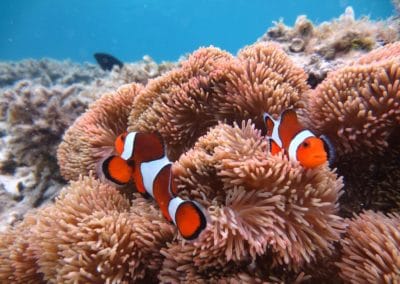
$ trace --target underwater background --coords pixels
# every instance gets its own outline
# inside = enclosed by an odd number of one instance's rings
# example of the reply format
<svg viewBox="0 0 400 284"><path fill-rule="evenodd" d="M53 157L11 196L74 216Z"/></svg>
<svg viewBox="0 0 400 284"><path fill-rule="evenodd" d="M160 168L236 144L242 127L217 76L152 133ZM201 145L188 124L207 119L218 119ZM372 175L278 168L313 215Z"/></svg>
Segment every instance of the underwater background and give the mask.
<svg viewBox="0 0 400 284"><path fill-rule="evenodd" d="M343 13L347 6L352 6L357 16L366 15L375 20L384 19L393 14L394 10L390 0L346 0L330 1L308 0L304 1L288 0L275 1L257 0L250 1L240 0L231 1L219 0L211 1L207 0L191 1L180 0L158 1L129 0L125 1L92 0L86 1L73 0L65 1L40 0L36 1L24 0L1 0L0 5L0 60L17 60L25 58L36 58L49 57L57 59L69 59L80 62L87 61L94 62L93 53L100 51L110 53L124 61L136 61L146 54L157 60L176 60L182 55L203 46L213 45L235 53L239 48L251 43L265 32L266 28L272 25L273 21L283 19L286 24L293 25L298 15L305 15L315 23L327 21Z"/></svg>
<svg viewBox="0 0 400 284"><path fill-rule="evenodd" d="M400 283L400 0L288 0L108 1L0 0L0 283L366 283ZM182 203L189 213L178 214ZM276 140L282 140L284 151L280 149Z"/></svg>

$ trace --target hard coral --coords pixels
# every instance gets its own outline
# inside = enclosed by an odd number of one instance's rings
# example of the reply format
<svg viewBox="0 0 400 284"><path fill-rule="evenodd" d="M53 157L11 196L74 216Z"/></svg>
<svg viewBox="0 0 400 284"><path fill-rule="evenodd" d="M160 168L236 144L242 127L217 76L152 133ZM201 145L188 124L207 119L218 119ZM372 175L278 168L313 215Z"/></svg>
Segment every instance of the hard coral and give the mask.
<svg viewBox="0 0 400 284"><path fill-rule="evenodd" d="M341 271L340 276L346 281L353 283L400 283L400 217L397 213L386 216L384 214L371 211L366 211L361 214L346 222L349 224L346 236L342 241L342 258L337 264Z"/></svg>
<svg viewBox="0 0 400 284"><path fill-rule="evenodd" d="M30 165L37 164L39 160L53 160L52 170L57 167L55 159L56 148L64 131L74 120L77 116L83 112L86 106L85 101L90 101L95 99L90 97L83 97L77 98L77 93L82 92L82 87L75 86L68 88L57 87L47 88L31 84L29 81L20 81L15 88L5 91L1 99L2 103L2 108L0 112L0 119L6 122L7 127L5 130L9 136L9 143L14 147L8 151L14 158L15 164L22 165Z"/></svg>
<svg viewBox="0 0 400 284"><path fill-rule="evenodd" d="M261 255L269 255L273 260L273 267L282 265L296 269L320 256L330 255L334 243L344 228L340 217L336 215L338 208L337 201L340 195L342 184L341 180L325 166L314 170L306 170L299 165L292 162L282 155L274 156L268 154L266 141L254 127L248 123L241 127L221 124L199 139L197 143L174 164L173 170L180 195L195 199L208 209L210 219L208 227L196 242L183 245L177 244L165 251L166 258L161 273L162 277L171 277L170 271L181 271L180 267L190 264L199 273L206 273L217 268L222 270L232 266L242 267ZM181 273L174 276L183 281L187 275Z"/></svg>
<svg viewBox="0 0 400 284"><path fill-rule="evenodd" d="M56 150L65 130L84 110L89 102L97 98L91 94L80 94L85 87L81 84L76 84L66 87L60 85L48 87L35 84L30 81L18 81L13 87L6 90L0 90L0 124L2 128L0 138L0 195L10 195L17 202L5 212L1 212L0 227L20 219L30 209L41 205L55 196L64 183L59 173L56 158ZM3 205L1 211L8 206Z"/></svg>
<svg viewBox="0 0 400 284"><path fill-rule="evenodd" d="M86 175L91 171L95 171L100 160L113 151L115 137L126 131L129 113L131 109L134 98L143 86L133 83L131 84L122 86L116 92L107 94L91 105L89 109L79 118L75 122L67 131L64 136L63 140L58 149L57 156L61 172L64 178L71 180L76 180L82 174Z"/></svg>
<svg viewBox="0 0 400 284"><path fill-rule="evenodd" d="M15 228L5 233L6 239L0 243L0 281L4 281L29 279L36 280L40 279L51 282L118 282L141 279L147 272L159 269L162 260L159 254L159 248L172 239L174 231L173 226L167 223L156 208L149 202L139 197L132 201L134 206L130 207L129 201L116 190L110 186L102 184L91 177L87 177L75 182L63 190L56 203L38 211L33 222L28 218ZM27 233L16 238L20 241L11 244L8 237L10 233L17 237L19 233Z"/></svg>
<svg viewBox="0 0 400 284"><path fill-rule="evenodd" d="M340 17L329 22L324 22L319 25L315 25L305 16L299 16L296 21L294 27L288 27L282 22L275 23L275 27L270 28L262 37L258 39L259 42L272 41L279 42L285 51L296 63L303 67L309 76L309 82L312 87L316 86L326 77L327 73L336 69L344 66L356 58L379 46L397 41L400 37L398 31L398 21L389 20L374 22L365 17L356 20L353 9L349 6L344 13Z"/></svg>
<svg viewBox="0 0 400 284"><path fill-rule="evenodd" d="M84 84L90 83L94 80L104 77L107 74L99 67L88 63L82 64L74 63L70 61L58 61L46 58L38 60L29 59L16 62L0 62L0 88L2 87L11 86L21 80L28 80L34 84L39 84L43 86L49 87L57 85L70 85L79 83Z"/></svg>
<svg viewBox="0 0 400 284"><path fill-rule="evenodd" d="M266 111L270 113L279 114L285 107L296 106L300 96L308 87L305 81L306 76L302 70L296 67L276 45L270 44L257 44L243 49L236 58L227 53L212 47L200 49L189 56L187 60L181 63L181 68L170 72L163 76L149 82L145 89L136 97L129 121L128 131L159 131L164 138L170 151L170 158L175 159L183 152L191 147L199 136L203 135L208 128L224 120L231 122L250 118L257 121L261 126L260 114Z"/></svg>

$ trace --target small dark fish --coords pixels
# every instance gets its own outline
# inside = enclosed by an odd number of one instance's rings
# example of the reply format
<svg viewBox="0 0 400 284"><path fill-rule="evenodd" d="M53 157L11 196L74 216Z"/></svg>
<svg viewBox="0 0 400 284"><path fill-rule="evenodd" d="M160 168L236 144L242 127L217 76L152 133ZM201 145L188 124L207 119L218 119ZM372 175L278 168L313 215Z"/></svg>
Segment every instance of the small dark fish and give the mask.
<svg viewBox="0 0 400 284"><path fill-rule="evenodd" d="M95 53L94 56L97 62L103 70L109 71L113 69L114 66L119 66L121 69L123 65L123 64L121 61L109 54L103 53Z"/></svg>

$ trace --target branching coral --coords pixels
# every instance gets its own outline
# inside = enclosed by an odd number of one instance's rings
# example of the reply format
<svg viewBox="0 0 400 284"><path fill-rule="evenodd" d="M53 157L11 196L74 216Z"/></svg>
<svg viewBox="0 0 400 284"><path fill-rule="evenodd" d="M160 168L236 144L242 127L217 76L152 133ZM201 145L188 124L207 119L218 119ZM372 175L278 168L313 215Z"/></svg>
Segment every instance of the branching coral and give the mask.
<svg viewBox="0 0 400 284"><path fill-rule="evenodd" d="M310 85L315 86L325 78L327 73L340 67L371 50L385 44L391 43L399 39L398 27L398 22L391 20L379 21L377 22L369 20L366 16L360 19L355 19L354 12L351 7L348 7L343 15L329 22L324 22L319 25L315 25L304 16L299 16L296 21L294 27L288 27L281 22L276 23L274 27L269 29L258 41L269 41L271 40L279 42L291 58L298 64L302 66L309 75L309 80Z"/></svg>
<svg viewBox="0 0 400 284"><path fill-rule="evenodd" d="M220 124L199 140L192 149L186 153L175 163L173 168L180 195L196 199L206 207L210 216L209 225L198 241L189 244L172 246L166 253L166 260L161 273L168 274L168 271L180 271L179 267L190 264L203 273L216 268L225 269L231 265L239 265L247 264L258 255L269 254L273 259L273 266L284 265L296 269L320 256L330 255L333 241L337 240L344 228L340 217L336 215L342 182L337 176L326 167L307 171L299 165L289 161L282 155L272 156L267 153L267 142L251 124L243 124L242 128ZM179 277L187 277L181 273Z"/></svg>
<svg viewBox="0 0 400 284"><path fill-rule="evenodd" d="M0 244L0 278L1 282L14 281L37 281L41 279L51 282L118 282L143 278L146 272L159 270L162 260L158 250L168 241L172 240L174 233L174 228L164 220L158 209L154 208L150 202L138 197L132 201L134 205L130 207L129 201L122 196L117 190L90 177L87 177L73 183L62 191L55 204L37 211L35 218L29 217L14 229L3 234ZM16 241L12 242L11 236L16 237Z"/></svg>
<svg viewBox="0 0 400 284"><path fill-rule="evenodd" d="M8 218L12 215L19 220L25 212L31 208L41 205L44 200L51 199L61 186L63 182L60 176L56 159L56 150L65 130L84 110L89 102L93 101L96 97L90 94L85 95L80 94L85 87L79 83L69 87L55 86L49 88L33 84L29 81L20 81L11 88L4 91L0 97L0 122L3 126L0 147L0 192L4 184L5 194L12 194L13 198L21 202L15 203L15 207L7 211L8 216L0 219L2 224L12 222L14 218Z"/></svg>
<svg viewBox="0 0 400 284"><path fill-rule="evenodd" d="M126 85L119 88L116 92L105 95L97 101L79 118L75 122L68 130L65 134L63 140L58 149L57 155L62 175L67 179L76 180L82 174L88 174L90 170L95 172L99 161L113 151L114 141L117 136L126 130L129 112L134 98L141 89L142 85L134 84Z"/></svg>
<svg viewBox="0 0 400 284"><path fill-rule="evenodd" d="M62 62L50 59L35 60L29 59L16 62L0 62L0 87L10 86L21 80L28 80L34 83L48 87L56 85L68 85L80 83L87 84L97 79L104 77L107 74L95 65L87 64L79 64L68 61L62 61Z"/></svg>
<svg viewBox="0 0 400 284"><path fill-rule="evenodd" d="M376 213L371 211L367 211L347 221L349 225L346 237L342 241L342 258L337 264L341 271L340 275L346 281L353 283L396 283L400 282L400 217L397 213L387 216L381 213Z"/></svg>
<svg viewBox="0 0 400 284"><path fill-rule="evenodd" d="M159 131L164 138L170 150L170 157L175 159L184 151L190 148L199 136L203 135L208 128L223 120L230 122L251 118L261 126L260 116L265 110L270 113L279 114L284 108L297 105L300 94L309 89L305 82L306 75L301 69L297 68L277 46L272 44L257 44L242 50L236 59L227 53L215 48L202 48L190 55L187 61L182 62L180 68L150 82L144 90L136 97L129 121L128 131Z"/></svg>
<svg viewBox="0 0 400 284"><path fill-rule="evenodd" d="M50 89L33 85L28 81L21 81L14 89L5 91L2 98L2 108L0 114L1 119L7 123L6 131L9 136L9 142L14 147L8 151L14 158L16 164L30 165L37 164L37 160L48 160L52 159L54 164L52 168L56 168L55 154L57 146L64 131L75 119L78 115L82 113L87 105L88 101L93 101L95 97L83 97L77 98L77 94L82 90L83 86L80 87L74 86L70 88L54 87Z"/></svg>

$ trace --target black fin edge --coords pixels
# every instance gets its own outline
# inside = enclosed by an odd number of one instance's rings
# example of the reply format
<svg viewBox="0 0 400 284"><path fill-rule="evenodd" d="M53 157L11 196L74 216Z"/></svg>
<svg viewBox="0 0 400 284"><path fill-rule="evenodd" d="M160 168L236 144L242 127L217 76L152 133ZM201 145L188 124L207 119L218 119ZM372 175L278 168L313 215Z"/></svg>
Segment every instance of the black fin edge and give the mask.
<svg viewBox="0 0 400 284"><path fill-rule="evenodd" d="M107 158L107 159L103 161L102 166L102 171L104 175L105 178L110 181L120 186L122 186L127 184L129 183L122 183L119 181L113 178L110 174L108 169L109 165L109 164L114 157L116 157L117 156L113 155Z"/></svg>
<svg viewBox="0 0 400 284"><path fill-rule="evenodd" d="M326 135L322 135L319 137L323 142L325 151L327 152L328 158L328 162L330 166L333 164L336 158L336 153L333 144L330 140Z"/></svg>
<svg viewBox="0 0 400 284"><path fill-rule="evenodd" d="M200 225L192 235L188 237L184 237L181 233L181 235L185 240L193 240L197 238L201 232L205 229L207 225L207 221L205 216L203 212L196 203L197 202L191 201L184 201L183 203L178 206L177 210L184 204L189 203L193 205L195 209L199 214L200 218ZM178 230L179 232L179 227Z"/></svg>

